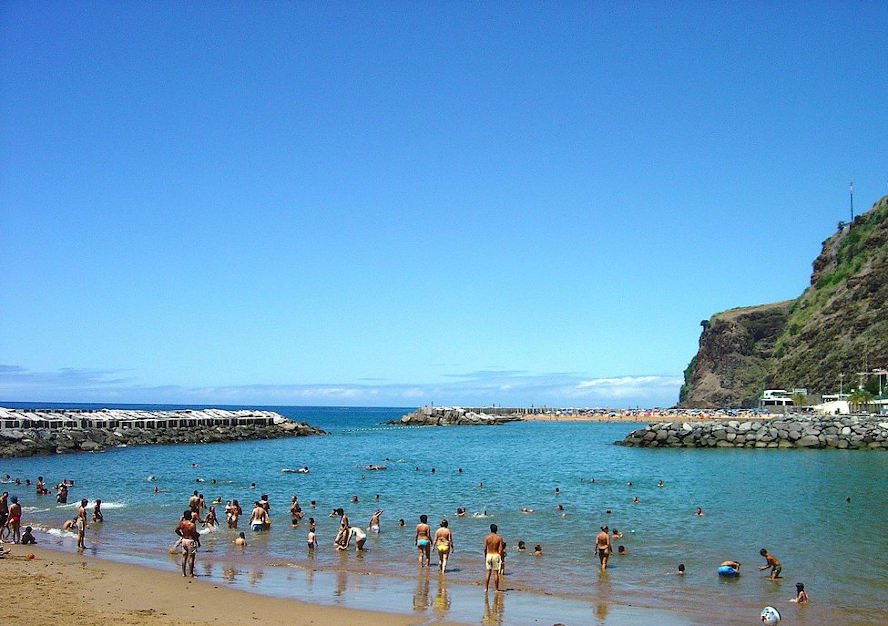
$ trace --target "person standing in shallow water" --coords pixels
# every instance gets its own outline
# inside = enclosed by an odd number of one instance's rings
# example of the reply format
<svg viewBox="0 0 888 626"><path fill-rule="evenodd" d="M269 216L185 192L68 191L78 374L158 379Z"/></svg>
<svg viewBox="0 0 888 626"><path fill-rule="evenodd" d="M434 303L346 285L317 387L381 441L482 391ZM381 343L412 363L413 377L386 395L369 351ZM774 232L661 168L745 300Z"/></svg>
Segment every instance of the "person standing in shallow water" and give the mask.
<svg viewBox="0 0 888 626"><path fill-rule="evenodd" d="M84 498L81 501L76 513L76 522L78 538L77 545L77 549L85 549L85 528L88 527L86 516L86 508L89 500Z"/></svg>
<svg viewBox="0 0 888 626"><path fill-rule="evenodd" d="M192 511L189 509L184 511L183 516L174 532L181 538L182 554L182 573L183 577L187 576L194 577L194 566L199 535L196 526L192 520ZM188 574L185 573L187 568Z"/></svg>
<svg viewBox="0 0 888 626"><path fill-rule="evenodd" d="M500 592L500 571L502 563L502 554L504 550L504 543L501 537L497 534L498 528L496 524L490 524L490 533L485 537L484 546L486 576L485 581L485 591L489 590L489 584L492 575L494 578L495 590Z"/></svg>
<svg viewBox="0 0 888 626"><path fill-rule="evenodd" d="M440 523L440 527L436 531L434 539L435 547L437 551L439 559L439 571L445 572L449 556L453 549L452 533L448 527L448 521L444 518Z"/></svg>
<svg viewBox="0 0 888 626"><path fill-rule="evenodd" d="M600 561L600 568L603 572L607 567L608 560L611 550L611 543L608 526L601 526L600 531L596 537L595 544L596 552Z"/></svg>
<svg viewBox="0 0 888 626"><path fill-rule="evenodd" d="M418 558L420 567L426 566L430 566L431 533L430 528L427 522L427 515L420 515L420 523L416 525L415 534L415 542L418 552Z"/></svg>

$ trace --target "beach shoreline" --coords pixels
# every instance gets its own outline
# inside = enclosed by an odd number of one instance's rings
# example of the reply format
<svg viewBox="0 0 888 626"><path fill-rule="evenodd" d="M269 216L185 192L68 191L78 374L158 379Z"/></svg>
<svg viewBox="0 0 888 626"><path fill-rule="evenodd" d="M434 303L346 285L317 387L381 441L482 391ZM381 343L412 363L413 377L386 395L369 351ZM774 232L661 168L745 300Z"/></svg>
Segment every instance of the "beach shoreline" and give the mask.
<svg viewBox="0 0 888 626"><path fill-rule="evenodd" d="M0 571L5 580L17 580L23 587L22 598L48 598L52 602L33 602L26 599L16 603L16 614L21 622L31 624L83 623L150 624L239 624L258 619L265 624L326 624L341 626L358 623L374 626L396 626L416 623L409 615L308 603L296 599L268 596L228 587L209 577L185 578L176 570L166 571L145 566L128 564L92 555L61 551L46 547L4 544L13 553L0 560ZM27 554L35 554L35 559L28 559Z"/></svg>

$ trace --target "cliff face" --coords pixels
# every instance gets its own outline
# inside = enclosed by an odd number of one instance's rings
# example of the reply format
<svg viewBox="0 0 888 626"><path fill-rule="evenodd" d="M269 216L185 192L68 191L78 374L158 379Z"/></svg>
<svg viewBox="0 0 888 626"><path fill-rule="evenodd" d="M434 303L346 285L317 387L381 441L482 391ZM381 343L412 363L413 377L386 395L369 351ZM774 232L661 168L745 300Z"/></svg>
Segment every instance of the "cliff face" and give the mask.
<svg viewBox="0 0 888 626"><path fill-rule="evenodd" d="M845 374L846 387L858 382L854 373L888 365L888 204L887 195L876 203L870 211L855 218L853 223L824 241L821 253L814 261L810 287L796 300L718 313L703 323L698 352L687 368L679 402L681 407L753 406L763 389L805 387L812 395L838 392L840 372Z"/></svg>

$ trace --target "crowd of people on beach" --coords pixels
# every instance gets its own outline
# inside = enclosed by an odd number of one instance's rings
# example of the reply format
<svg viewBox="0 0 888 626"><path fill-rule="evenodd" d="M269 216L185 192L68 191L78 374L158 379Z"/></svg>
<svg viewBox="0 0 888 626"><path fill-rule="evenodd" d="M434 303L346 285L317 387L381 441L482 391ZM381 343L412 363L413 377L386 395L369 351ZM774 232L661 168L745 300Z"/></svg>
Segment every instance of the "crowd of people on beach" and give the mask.
<svg viewBox="0 0 888 626"><path fill-rule="evenodd" d="M181 553L182 576L194 577L194 566L202 534L216 532L219 522L215 506L223 506L219 496L208 504L202 494L196 488L188 498L187 506L174 529L177 539L170 549L170 553ZM455 552L455 540L448 520L442 518L433 532L427 515L421 514L415 528L413 538L419 568L432 567L432 554L437 555L437 568L442 575L446 573L449 557ZM329 518L338 518L338 527L333 540L334 550L346 551L353 545L356 552L363 552L369 533L379 533L383 509L377 508L370 517L366 527L352 523L343 507L330 510ZM496 524L490 524L482 546L484 562L484 590L488 591L492 581L495 592L501 591L508 548ZM17 497L4 491L0 496L0 543L32 544L37 543L31 527L27 525L22 533L22 508ZM85 534L90 518L93 523L103 523L102 499L96 499L90 512L88 499L82 498L73 516L62 524L62 530L76 533L78 550L85 549ZM613 543L625 536L620 531L601 524L593 544L593 551L602 572L606 571L612 554L623 556L630 553L624 544L614 550ZM268 494L262 494L253 503L248 522L249 530L255 533L271 530L271 505ZM246 533L238 530L243 510L237 498L224 502L224 511L227 527L238 532L232 543L241 548L247 548ZM769 570L769 580L781 579L782 566L779 560L764 547L759 552L765 562L758 570ZM293 495L288 509L291 529L298 529L306 516L297 496ZM715 569L718 577L735 578L740 576L741 562L734 560L725 560ZM318 550L317 527L315 517L308 517L306 542L308 551ZM75 485L73 480L64 479L55 486L57 504L67 504L68 490ZM803 583L797 583L795 596L790 601L797 603L809 602ZM50 495L43 477L39 476L34 484L37 496ZM530 554L540 557L544 554L542 545L536 544ZM518 552L529 551L523 539L513 547ZM685 563L680 563L673 574L684 575L686 571ZM456 517L466 517L465 507L457 507ZM519 507L521 513L531 514L535 511L527 507ZM704 516L702 508L698 506L692 515ZM580 478L581 482L595 483L595 478ZM474 513L473 517L487 517L485 511ZM556 504L556 511L565 515L563 506ZM318 505L313 499L308 505L312 510ZM398 520L399 528L407 525L403 518ZM554 487L555 496L562 494L560 487ZM9 550L0 550L0 557L8 554ZM665 487L662 480L655 484L660 488ZM358 499L355 495L350 502L357 503ZM28 478L23 485L32 486ZM483 482L478 482L478 488L483 488ZM8 475L5 482L13 482ZM254 482L249 489L257 488ZM149 476L149 482L157 478Z"/></svg>

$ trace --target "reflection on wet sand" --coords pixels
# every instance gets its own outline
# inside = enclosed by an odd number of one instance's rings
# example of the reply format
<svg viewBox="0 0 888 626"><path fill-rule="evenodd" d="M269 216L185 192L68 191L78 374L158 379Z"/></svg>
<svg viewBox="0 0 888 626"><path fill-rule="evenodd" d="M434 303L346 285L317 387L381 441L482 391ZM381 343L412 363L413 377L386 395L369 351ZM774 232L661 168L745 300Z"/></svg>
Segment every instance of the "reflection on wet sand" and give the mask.
<svg viewBox="0 0 888 626"><path fill-rule="evenodd" d="M450 599L448 596L446 586L446 579L443 575L439 576L437 590L433 606L434 612L440 617L444 616L450 608Z"/></svg>
<svg viewBox="0 0 888 626"><path fill-rule="evenodd" d="M484 609L484 613L482 619L482 623L486 625L491 625L502 626L504 618L504 592L494 592L494 597L492 606L490 602L490 594L485 591L484 600L485 604Z"/></svg>
<svg viewBox="0 0 888 626"><path fill-rule="evenodd" d="M231 567L226 567L222 569L222 575L225 580L232 583L240 576L240 571L235 568Z"/></svg>
<svg viewBox="0 0 888 626"><path fill-rule="evenodd" d="M343 596L347 590L348 578L348 573L345 569L341 569L336 571L336 591L334 592L334 596L339 597Z"/></svg>
<svg viewBox="0 0 888 626"><path fill-rule="evenodd" d="M413 608L415 612L421 613L425 611L429 604L429 593L430 583L427 572L422 572L418 578L413 596Z"/></svg>
<svg viewBox="0 0 888 626"><path fill-rule="evenodd" d="M261 569L250 569L248 573L248 581L251 586L254 586L259 583L262 579L264 575L264 571Z"/></svg>

